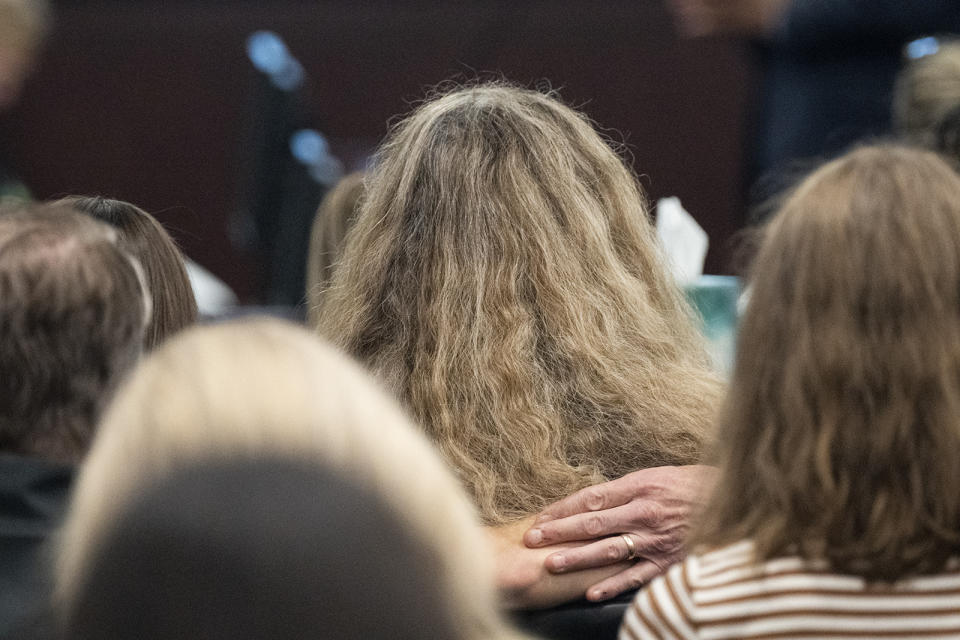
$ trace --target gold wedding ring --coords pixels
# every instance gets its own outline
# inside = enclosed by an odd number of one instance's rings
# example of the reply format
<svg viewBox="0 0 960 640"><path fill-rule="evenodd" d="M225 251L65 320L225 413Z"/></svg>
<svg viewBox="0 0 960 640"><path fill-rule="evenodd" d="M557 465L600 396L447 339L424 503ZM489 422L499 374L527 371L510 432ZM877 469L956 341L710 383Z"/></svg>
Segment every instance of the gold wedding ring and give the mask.
<svg viewBox="0 0 960 640"><path fill-rule="evenodd" d="M628 554L627 559L632 560L638 557L636 551L636 546L634 542L631 537L627 534L621 534L620 536L626 544L628 550Z"/></svg>

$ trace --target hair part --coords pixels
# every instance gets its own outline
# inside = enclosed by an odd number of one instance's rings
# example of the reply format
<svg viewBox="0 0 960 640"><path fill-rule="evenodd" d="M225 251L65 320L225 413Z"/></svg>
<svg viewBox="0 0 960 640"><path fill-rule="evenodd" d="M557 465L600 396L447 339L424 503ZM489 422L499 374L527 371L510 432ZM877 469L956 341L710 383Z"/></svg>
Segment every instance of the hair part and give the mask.
<svg viewBox="0 0 960 640"><path fill-rule="evenodd" d="M737 362L719 427L712 461L722 469L713 498L693 543L716 546L747 538L754 540L759 560L795 553L810 559L826 559L835 570L881 581L937 571L960 550L960 469L953 456L960 448L960 176L934 153L893 146L860 148L820 168L798 186L766 229L764 242L753 266L751 298L739 329Z"/></svg>
<svg viewBox="0 0 960 640"><path fill-rule="evenodd" d="M645 199L635 177L584 117L548 95L498 83L455 89L424 104L395 127L380 150L364 198L316 324L318 331L367 365L393 390L438 446L474 498L486 523L499 524L522 518L579 489L644 467L697 462L719 392L689 309L664 264L649 223Z"/></svg>

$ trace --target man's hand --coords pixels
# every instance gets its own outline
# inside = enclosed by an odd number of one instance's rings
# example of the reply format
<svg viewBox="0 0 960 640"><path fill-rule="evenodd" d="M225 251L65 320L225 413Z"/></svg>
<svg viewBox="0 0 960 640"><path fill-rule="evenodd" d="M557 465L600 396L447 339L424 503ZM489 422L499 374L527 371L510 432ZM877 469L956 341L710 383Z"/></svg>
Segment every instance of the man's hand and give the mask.
<svg viewBox="0 0 960 640"><path fill-rule="evenodd" d="M573 541L598 540L590 544L554 553L546 558L545 565L551 573L566 573L601 567L638 557L640 561L621 572L589 587L586 594L587 600L602 601L642 585L683 557L685 540L691 518L707 497L717 471L714 467L694 466L653 468L637 471L615 480L587 488L553 504L542 512L524 535L524 543L529 547L539 547ZM633 550L623 536L628 536L633 543Z"/></svg>
<svg viewBox="0 0 960 640"><path fill-rule="evenodd" d="M670 0L669 4L678 18L680 30L686 35L692 37L720 34L725 35L763 36L772 33L777 27L793 0Z"/></svg>

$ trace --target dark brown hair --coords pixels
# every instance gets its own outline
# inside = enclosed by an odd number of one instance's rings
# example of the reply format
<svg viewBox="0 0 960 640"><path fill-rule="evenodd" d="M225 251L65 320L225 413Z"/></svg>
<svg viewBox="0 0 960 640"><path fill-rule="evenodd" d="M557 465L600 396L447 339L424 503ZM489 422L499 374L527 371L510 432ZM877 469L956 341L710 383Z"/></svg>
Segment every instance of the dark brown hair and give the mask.
<svg viewBox="0 0 960 640"><path fill-rule="evenodd" d="M120 247L138 259L143 268L153 301L153 315L146 331L144 347L148 352L178 331L193 324L197 317L197 306L181 253L167 231L153 216L132 204L126 202L98 197L67 197L56 203L70 206L114 227L118 231Z"/></svg>
<svg viewBox="0 0 960 640"><path fill-rule="evenodd" d="M502 84L460 88L424 104L394 130L382 149L321 310L318 330L369 366L394 391L442 451L473 496L487 524L505 523L529 515L573 491L639 468L697 462L720 392L688 309L658 250L642 192L633 174L584 117L550 96Z"/></svg>
<svg viewBox="0 0 960 640"><path fill-rule="evenodd" d="M737 363L717 435L715 461L723 471L695 541L712 546L752 538L760 560L791 553L829 561L834 570L885 581L941 569L948 557L960 551L960 420L960 178L941 158L930 152L883 146L858 149L812 173L787 199L767 230L753 269L751 297L740 330Z"/></svg>
<svg viewBox="0 0 960 640"><path fill-rule="evenodd" d="M332 278L334 268L341 257L347 233L352 225L359 202L363 192L364 176L363 172L355 172L342 178L332 190L323 199L314 218L309 246L306 279L307 317L311 325L316 323L326 290Z"/></svg>
<svg viewBox="0 0 960 640"><path fill-rule="evenodd" d="M134 261L117 247L114 231L76 211L59 205L0 212L0 451L76 463L88 448L99 414L122 375L133 365L139 354L149 307L148 299Z"/></svg>

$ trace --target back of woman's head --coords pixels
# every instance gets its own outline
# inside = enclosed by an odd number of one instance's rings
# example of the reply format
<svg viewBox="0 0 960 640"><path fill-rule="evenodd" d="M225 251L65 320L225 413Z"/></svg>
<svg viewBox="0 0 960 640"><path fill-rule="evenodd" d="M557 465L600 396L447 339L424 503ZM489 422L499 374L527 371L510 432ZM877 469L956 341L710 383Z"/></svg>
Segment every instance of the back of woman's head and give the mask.
<svg viewBox="0 0 960 640"><path fill-rule="evenodd" d="M140 490L178 468L213 459L238 460L276 457L317 465L348 478L384 499L415 540L436 558L438 588L462 638L484 638L507 632L497 614L485 544L468 500L428 443L409 423L394 402L378 389L357 366L301 329L276 321L259 320L191 329L169 341L142 363L112 403L79 478L60 545L56 570L57 594L61 609L71 610L90 571L90 559L101 547L110 524Z"/></svg>
<svg viewBox="0 0 960 640"><path fill-rule="evenodd" d="M427 102L396 127L382 148L318 323L318 330L370 366L397 394L438 445L472 493L486 522L497 523L528 515L576 489L641 467L695 462L718 392L686 307L657 250L642 193L632 173L583 116L546 94L496 84L458 89Z"/></svg>
<svg viewBox="0 0 960 640"><path fill-rule="evenodd" d="M713 544L753 537L763 558L790 551L828 559L837 570L885 580L941 568L946 557L960 550L960 467L954 458L960 444L960 177L934 153L897 147L865 147L823 166L799 185L770 224L753 268L752 296L740 328L738 358L719 432L717 462L724 470L699 540Z"/></svg>
<svg viewBox="0 0 960 640"><path fill-rule="evenodd" d="M197 306L181 253L164 227L149 213L129 203L100 197L67 197L57 203L72 207L114 227L118 231L119 246L139 260L143 268L153 300L153 315L146 331L144 344L145 350L151 350L175 333L194 323L197 317Z"/></svg>
<svg viewBox="0 0 960 640"><path fill-rule="evenodd" d="M452 639L462 637L444 604L437 577L442 570L432 549L420 544L382 495L318 465L278 458L214 463L197 461L148 486L108 528L65 621L65 637L74 640L162 640L196 638L207 640L305 640L321 637L330 640L404 639Z"/></svg>
<svg viewBox="0 0 960 640"><path fill-rule="evenodd" d="M361 171L344 176L331 191L325 196L316 213L312 227L307 261L306 284L307 318L312 325L319 317L319 311L336 266L340 259L348 230L351 228L359 202L363 192L364 175Z"/></svg>

